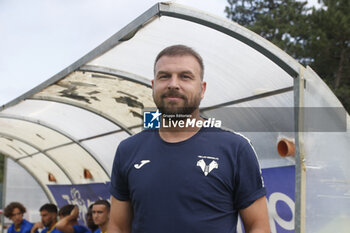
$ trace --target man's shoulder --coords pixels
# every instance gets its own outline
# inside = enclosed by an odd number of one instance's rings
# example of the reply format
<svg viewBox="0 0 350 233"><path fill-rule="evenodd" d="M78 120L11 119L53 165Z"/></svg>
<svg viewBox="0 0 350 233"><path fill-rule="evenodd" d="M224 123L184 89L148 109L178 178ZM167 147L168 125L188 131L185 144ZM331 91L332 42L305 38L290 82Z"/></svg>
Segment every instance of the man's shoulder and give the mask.
<svg viewBox="0 0 350 233"><path fill-rule="evenodd" d="M14 224L11 224L7 231L9 233L10 232L14 232Z"/></svg>
<svg viewBox="0 0 350 233"><path fill-rule="evenodd" d="M90 231L87 227L80 225L73 225L74 231L74 233L83 233L90 232Z"/></svg>
<svg viewBox="0 0 350 233"><path fill-rule="evenodd" d="M124 146L129 147L130 145L133 146L136 144L134 143L140 143L145 141L146 140L151 140L151 137L155 135L158 131L156 130L146 129L129 137L121 141L120 146Z"/></svg>
<svg viewBox="0 0 350 233"><path fill-rule="evenodd" d="M55 226L54 229L49 233L61 233L61 231L59 231ZM41 231L41 233L42 233L42 232Z"/></svg>
<svg viewBox="0 0 350 233"><path fill-rule="evenodd" d="M210 137L215 141L221 141L227 143L236 143L243 144L250 143L250 141L247 137L242 134L231 129L225 128L219 127L221 128L215 127L211 127L213 128L207 128L204 132L206 133L204 134L206 137Z"/></svg>
<svg viewBox="0 0 350 233"><path fill-rule="evenodd" d="M28 227L31 228L34 224L30 222L25 219L23 219L22 224L24 227Z"/></svg>

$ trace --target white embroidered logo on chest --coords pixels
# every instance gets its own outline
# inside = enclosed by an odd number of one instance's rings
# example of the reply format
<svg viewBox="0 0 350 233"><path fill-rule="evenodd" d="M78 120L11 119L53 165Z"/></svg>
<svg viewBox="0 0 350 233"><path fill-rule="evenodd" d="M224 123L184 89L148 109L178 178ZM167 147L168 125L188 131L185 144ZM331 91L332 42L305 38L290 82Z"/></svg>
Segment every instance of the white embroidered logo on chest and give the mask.
<svg viewBox="0 0 350 233"><path fill-rule="evenodd" d="M139 169L146 164L152 162L149 160L143 160L139 163L141 164L134 164L134 167L137 169Z"/></svg>
<svg viewBox="0 0 350 233"><path fill-rule="evenodd" d="M213 160L208 166L203 159L202 159L197 162L197 166L199 166L203 172L206 177L213 169L218 169L218 164L217 162Z"/></svg>

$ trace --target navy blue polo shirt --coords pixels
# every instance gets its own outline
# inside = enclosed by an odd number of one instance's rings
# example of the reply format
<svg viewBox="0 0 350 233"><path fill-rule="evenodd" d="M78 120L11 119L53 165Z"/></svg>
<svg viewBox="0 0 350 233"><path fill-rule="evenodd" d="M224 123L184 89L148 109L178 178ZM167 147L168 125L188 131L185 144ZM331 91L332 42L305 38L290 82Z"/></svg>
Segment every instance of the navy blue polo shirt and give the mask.
<svg viewBox="0 0 350 233"><path fill-rule="evenodd" d="M231 233L236 232L238 211L247 207L259 198L266 194L261 175L260 167L254 149L246 138L238 134L217 128L202 128L199 132L187 140L177 143L167 143L161 139L157 130L146 130L121 142L117 150L113 166L110 191L115 198L121 201L130 201L133 209L132 232L137 233L197 233Z"/></svg>

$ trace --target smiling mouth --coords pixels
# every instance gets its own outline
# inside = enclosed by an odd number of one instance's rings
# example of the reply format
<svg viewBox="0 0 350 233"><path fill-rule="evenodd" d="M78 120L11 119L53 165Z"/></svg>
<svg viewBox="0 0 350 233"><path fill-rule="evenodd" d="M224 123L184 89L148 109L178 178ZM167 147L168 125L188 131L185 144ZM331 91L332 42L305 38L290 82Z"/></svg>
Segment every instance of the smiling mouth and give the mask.
<svg viewBox="0 0 350 233"><path fill-rule="evenodd" d="M166 98L164 99L171 100L179 100L184 98L177 96L167 96L163 98Z"/></svg>
<svg viewBox="0 0 350 233"><path fill-rule="evenodd" d="M167 94L163 94L161 97L164 99L170 100L170 101L174 100L174 101L178 100L185 99L185 96L182 95L177 93L165 93Z"/></svg>

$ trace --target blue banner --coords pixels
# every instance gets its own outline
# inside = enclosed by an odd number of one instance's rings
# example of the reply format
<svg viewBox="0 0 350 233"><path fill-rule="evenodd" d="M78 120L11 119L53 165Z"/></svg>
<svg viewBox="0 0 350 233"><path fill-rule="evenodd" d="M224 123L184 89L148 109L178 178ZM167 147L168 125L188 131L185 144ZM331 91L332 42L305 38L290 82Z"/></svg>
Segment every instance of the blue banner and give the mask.
<svg viewBox="0 0 350 233"><path fill-rule="evenodd" d="M48 189L49 188L56 201L58 207L60 208L65 205L70 204L77 205L79 208L79 218L78 220L79 224L86 225L86 216L89 206L97 200L103 199L108 201L110 198L110 194L108 189L109 185L109 181L108 183L95 183L89 184L67 185L48 185Z"/></svg>
<svg viewBox="0 0 350 233"><path fill-rule="evenodd" d="M268 205L270 220L271 233L289 233L294 232L295 208L295 166L288 166L286 167L281 167L265 169L262 170L262 176L263 176L267 194Z"/></svg>

